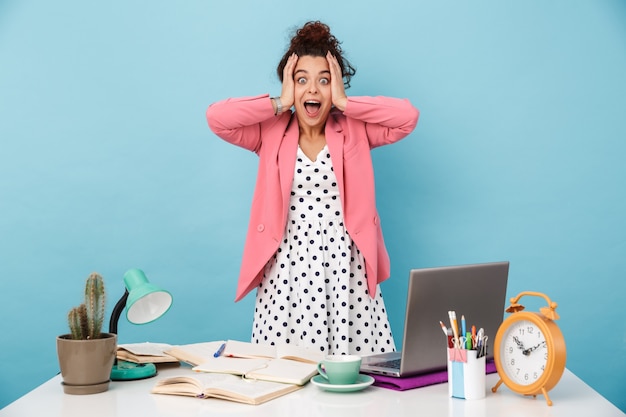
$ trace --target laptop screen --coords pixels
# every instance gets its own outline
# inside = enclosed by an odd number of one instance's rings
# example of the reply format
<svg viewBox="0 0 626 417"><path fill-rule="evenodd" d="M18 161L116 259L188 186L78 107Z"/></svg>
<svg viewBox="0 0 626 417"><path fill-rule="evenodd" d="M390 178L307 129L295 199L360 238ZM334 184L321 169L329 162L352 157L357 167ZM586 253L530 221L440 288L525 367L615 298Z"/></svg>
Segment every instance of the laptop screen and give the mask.
<svg viewBox="0 0 626 417"><path fill-rule="evenodd" d="M493 359L493 344L497 330L503 321L509 266L509 262L501 262L416 269L410 270L400 366L397 376L406 376L443 370L447 367L447 338L442 331L439 321L450 327L448 312L455 311L460 329L461 315L465 317L466 325L469 330L473 324L478 329L483 328L487 339L487 359ZM377 354L366 358L363 371L391 375L395 374L377 368Z"/></svg>
<svg viewBox="0 0 626 417"><path fill-rule="evenodd" d="M410 272L410 277L405 320L405 329L402 346L403 354L402 372L422 372L445 368L447 364L446 348L447 340L441 329L439 321L443 321L450 328L448 311L455 311L460 329L461 315L465 317L467 329L474 325L478 328L483 328L488 340L488 347L492 347L497 330L503 321L508 277L509 262L454 266L422 269L415 269ZM493 349L488 348L487 359L493 359Z"/></svg>

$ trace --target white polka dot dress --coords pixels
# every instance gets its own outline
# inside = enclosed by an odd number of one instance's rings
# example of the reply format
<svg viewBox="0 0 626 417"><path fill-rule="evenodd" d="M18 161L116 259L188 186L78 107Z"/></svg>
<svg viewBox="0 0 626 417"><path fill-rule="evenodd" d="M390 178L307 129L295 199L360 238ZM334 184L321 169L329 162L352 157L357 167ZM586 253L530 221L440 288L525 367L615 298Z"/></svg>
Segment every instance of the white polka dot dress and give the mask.
<svg viewBox="0 0 626 417"><path fill-rule="evenodd" d="M368 294L364 259L345 229L339 192L329 153L326 146L312 163L299 147L297 157L288 218L283 240L275 255L266 265L264 277L257 291L252 337L252 342L277 344L288 343L316 348L327 354L352 354L365 355L396 350L380 288L373 300Z"/></svg>

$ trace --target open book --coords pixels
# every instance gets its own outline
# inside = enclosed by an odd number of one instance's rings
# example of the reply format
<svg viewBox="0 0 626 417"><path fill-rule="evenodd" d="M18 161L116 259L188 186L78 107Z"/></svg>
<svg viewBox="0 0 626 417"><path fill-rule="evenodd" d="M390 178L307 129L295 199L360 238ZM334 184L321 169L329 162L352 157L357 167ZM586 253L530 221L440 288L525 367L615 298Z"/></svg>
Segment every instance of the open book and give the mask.
<svg viewBox="0 0 626 417"><path fill-rule="evenodd" d="M179 362L179 359L165 353L165 351L172 348L172 345L161 343L155 343L145 342L147 343L123 344L117 346L117 357L118 359L141 364L146 363L170 363Z"/></svg>
<svg viewBox="0 0 626 417"><path fill-rule="evenodd" d="M270 400L294 391L302 387L296 385L262 381L252 381L246 380L239 376L224 374L197 373L193 375L186 375L166 378L158 381L150 392L154 394L162 394L188 396L199 398L215 398L256 405Z"/></svg>
<svg viewBox="0 0 626 417"><path fill-rule="evenodd" d="M323 360L324 355L318 350L298 346L290 344L277 345L261 344L246 342L228 340L222 355L240 358L267 358L286 359L314 364L316 364Z"/></svg>
<svg viewBox="0 0 626 417"><path fill-rule="evenodd" d="M317 363L322 360L323 354L319 351L292 345L275 346L229 340L230 341L209 342L178 346L171 348L167 353L194 366L195 371L233 374L242 375L246 378L302 385L308 382L311 377L317 374ZM216 358L215 353L219 351L222 344L226 345Z"/></svg>
<svg viewBox="0 0 626 417"><path fill-rule="evenodd" d="M244 379L269 381L299 385L305 385L312 377L318 373L316 364L301 362L285 359L262 359L238 358L221 356L216 358L207 358L207 361L200 364L192 368L194 371L205 372L234 374L243 376Z"/></svg>
<svg viewBox="0 0 626 417"><path fill-rule="evenodd" d="M220 352L220 356L243 358L263 358L268 359L275 358L279 358L316 364L322 360L324 355L320 351L304 347L288 344L277 346L266 344L260 344L231 340L226 341L216 341L174 346L164 352L179 359L192 365L198 365L214 357L215 353L219 351L221 346L225 344L224 350Z"/></svg>
<svg viewBox="0 0 626 417"><path fill-rule="evenodd" d="M225 342L223 341L214 341L210 342L205 342L183 345L174 346L166 350L165 353L176 358L180 361L187 363L194 366L204 362L210 358L214 357L215 354Z"/></svg>

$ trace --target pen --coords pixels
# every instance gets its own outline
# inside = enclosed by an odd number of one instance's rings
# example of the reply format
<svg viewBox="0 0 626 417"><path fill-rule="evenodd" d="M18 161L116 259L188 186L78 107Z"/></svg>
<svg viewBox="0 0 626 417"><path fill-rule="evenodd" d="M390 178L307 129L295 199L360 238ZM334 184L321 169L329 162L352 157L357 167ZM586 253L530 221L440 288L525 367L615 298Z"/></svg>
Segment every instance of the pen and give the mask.
<svg viewBox="0 0 626 417"><path fill-rule="evenodd" d="M220 356L223 352L225 348L226 344L227 343L222 343L222 344L214 354L213 356L216 358Z"/></svg>
<svg viewBox="0 0 626 417"><path fill-rule="evenodd" d="M454 341L453 334L451 329L447 329L447 335L448 347L450 348L454 348Z"/></svg>
<svg viewBox="0 0 626 417"><path fill-rule="evenodd" d="M442 329L442 330L446 336L446 337L449 349L450 348L454 347L453 344L453 337L452 330L447 328L446 328L445 324L441 321L439 322Z"/></svg>
<svg viewBox="0 0 626 417"><path fill-rule="evenodd" d="M448 311L451 324L452 331L455 339L458 344L459 338L456 315L455 311Z"/></svg>
<svg viewBox="0 0 626 417"><path fill-rule="evenodd" d="M462 314L461 319L462 332L461 334L465 336L466 334L466 325L465 316L463 315Z"/></svg>
<svg viewBox="0 0 626 417"><path fill-rule="evenodd" d="M481 327L478 331L477 335L476 342L478 352L478 356L479 358L482 350L482 349L484 333L484 329L482 328Z"/></svg>
<svg viewBox="0 0 626 417"><path fill-rule="evenodd" d="M443 322L441 321L439 321L441 327L445 335L447 335L448 334L447 329Z"/></svg>
<svg viewBox="0 0 626 417"><path fill-rule="evenodd" d="M465 342L465 349L470 350L472 349L472 343L471 334L470 332L466 332L465 337L466 335Z"/></svg>
<svg viewBox="0 0 626 417"><path fill-rule="evenodd" d="M482 337L483 339L484 334L484 330L485 329L481 328L478 330L477 337L477 341L481 341Z"/></svg>
<svg viewBox="0 0 626 417"><path fill-rule="evenodd" d="M471 330L472 346L475 350L477 348L476 331L476 326L474 325L472 325Z"/></svg>

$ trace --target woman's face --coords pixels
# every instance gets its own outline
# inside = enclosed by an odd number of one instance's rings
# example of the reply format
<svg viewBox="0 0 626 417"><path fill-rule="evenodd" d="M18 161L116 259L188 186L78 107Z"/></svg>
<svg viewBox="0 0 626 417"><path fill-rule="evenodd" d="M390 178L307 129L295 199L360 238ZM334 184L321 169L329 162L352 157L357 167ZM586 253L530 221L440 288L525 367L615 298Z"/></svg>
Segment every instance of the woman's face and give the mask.
<svg viewBox="0 0 626 417"><path fill-rule="evenodd" d="M298 58L294 72L294 104L298 120L301 126L316 127L323 127L330 111L332 107L331 84L329 65L326 57L303 56Z"/></svg>

